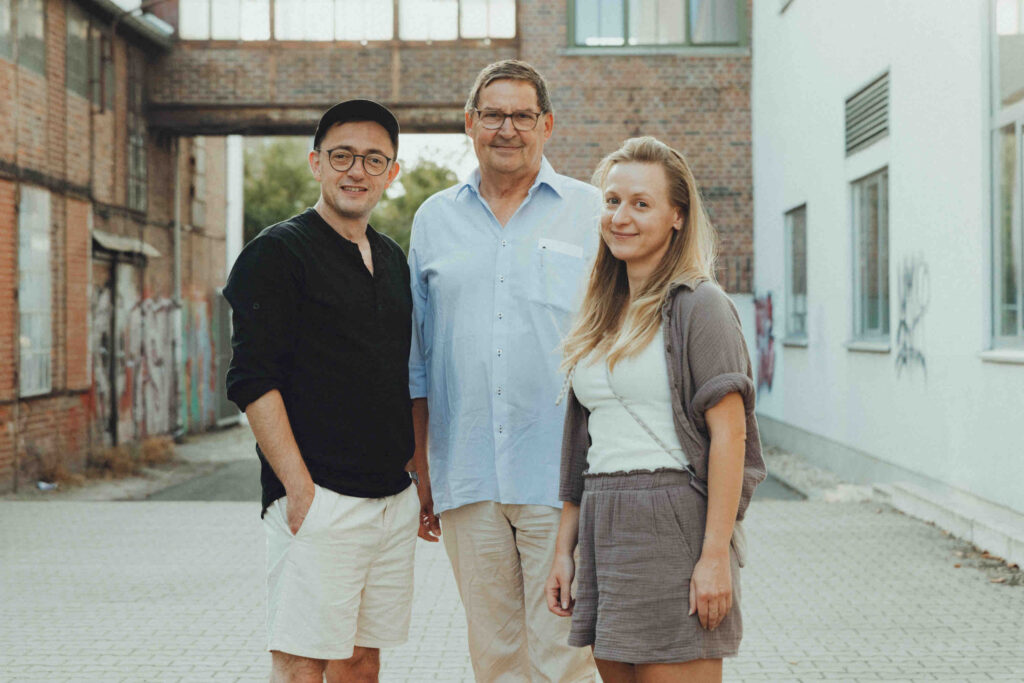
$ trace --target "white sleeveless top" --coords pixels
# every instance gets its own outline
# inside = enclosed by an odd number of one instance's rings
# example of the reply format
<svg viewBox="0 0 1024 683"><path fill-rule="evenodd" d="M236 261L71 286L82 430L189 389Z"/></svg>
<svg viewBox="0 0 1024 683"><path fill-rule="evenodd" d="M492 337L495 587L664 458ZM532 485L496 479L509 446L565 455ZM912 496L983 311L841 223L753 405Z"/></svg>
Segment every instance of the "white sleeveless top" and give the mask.
<svg viewBox="0 0 1024 683"><path fill-rule="evenodd" d="M651 342L637 355L619 360L610 376L616 392L672 452L668 454L624 408L609 387L604 353L595 361L594 350L576 365L572 383L575 395L582 405L590 411L588 426L591 442L587 457L588 473L605 473L666 468L682 469L689 463L675 431L662 329L660 325Z"/></svg>

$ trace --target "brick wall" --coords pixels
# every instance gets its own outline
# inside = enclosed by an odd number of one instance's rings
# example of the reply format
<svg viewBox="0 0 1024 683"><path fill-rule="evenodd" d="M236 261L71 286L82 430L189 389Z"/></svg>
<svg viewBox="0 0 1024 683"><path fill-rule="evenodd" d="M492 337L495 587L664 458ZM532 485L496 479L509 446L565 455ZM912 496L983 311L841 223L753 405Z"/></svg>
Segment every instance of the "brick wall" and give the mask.
<svg viewBox="0 0 1024 683"><path fill-rule="evenodd" d="M66 202L65 250L66 254L64 267L66 275L64 342L66 361L66 387L71 390L87 390L90 384L90 368L88 315L90 304L89 288L91 263L91 236L89 228L89 215L91 208L87 201L68 198Z"/></svg>
<svg viewBox="0 0 1024 683"><path fill-rule="evenodd" d="M91 352L94 247L90 228L141 239L159 250L162 256L149 258L141 271L143 305L131 314L159 315L169 341L174 335L167 323L173 313L173 247L174 141L164 134L147 135L147 212L127 208L127 60L148 60L149 54L118 36L114 42L114 107L105 110L66 90L66 0L46 0L46 74L39 74L0 57L0 197L0 491L31 484L38 476L51 476L58 469L81 470L95 430L90 430L96 396ZM48 395L19 399L15 346L18 322L17 289L18 210L19 188L29 185L48 189L51 198L52 390ZM186 235L182 253L202 266L183 269L204 281L184 283L184 289L207 299L224 280L223 250L224 182L222 170L207 182L207 202L218 222L196 239ZM160 416L141 419L136 435L168 432L176 425L177 406L165 401L159 405ZM163 388L175 391L172 362L161 367ZM183 202L187 207L190 168L182 168ZM135 402L153 411L148 394ZM140 386L154 379L146 375L135 382ZM195 350L211 358L213 348ZM223 142L212 144L223 156Z"/></svg>
<svg viewBox="0 0 1024 683"><path fill-rule="evenodd" d="M492 61L517 56L535 65L548 78L555 111L555 132L545 151L558 171L587 180L599 160L628 137L648 133L683 151L694 171L721 239L719 280L731 292L752 291L752 196L749 50L623 55L614 51L584 55L567 50L567 0L517 0L518 36L513 40L418 43L386 42L368 44L222 41L182 43L155 63L149 88L153 126L189 132L309 133L322 109L339 99L356 96L376 98L394 107L406 131L461 132L462 106L478 70ZM165 3L167 16L177 17L171 3Z"/></svg>

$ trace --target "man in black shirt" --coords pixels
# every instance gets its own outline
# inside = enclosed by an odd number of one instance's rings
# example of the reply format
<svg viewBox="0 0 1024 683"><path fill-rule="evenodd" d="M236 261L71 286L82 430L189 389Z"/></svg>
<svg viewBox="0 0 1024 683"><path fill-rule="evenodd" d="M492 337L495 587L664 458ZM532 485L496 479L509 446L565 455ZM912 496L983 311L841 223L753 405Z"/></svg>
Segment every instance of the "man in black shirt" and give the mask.
<svg viewBox="0 0 1024 683"><path fill-rule="evenodd" d="M406 641L411 608L413 559L419 503L404 467L414 453L407 371L411 329L411 302L408 267L399 245L368 226L369 214L397 173L398 122L388 109L370 100L349 100L328 109L317 126L309 168L322 187L316 206L262 231L238 256L224 292L233 309L233 356L227 379L228 396L249 417L262 466L263 518L268 540L268 637L275 681L336 680L378 680L379 648Z"/></svg>

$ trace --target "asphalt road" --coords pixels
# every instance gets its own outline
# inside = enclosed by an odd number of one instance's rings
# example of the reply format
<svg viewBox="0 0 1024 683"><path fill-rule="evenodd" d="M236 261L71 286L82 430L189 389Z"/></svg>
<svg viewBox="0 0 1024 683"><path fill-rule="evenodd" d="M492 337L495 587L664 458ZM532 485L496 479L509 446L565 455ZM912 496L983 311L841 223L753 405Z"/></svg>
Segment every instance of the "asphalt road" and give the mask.
<svg viewBox="0 0 1024 683"><path fill-rule="evenodd" d="M149 496L146 500L161 501L251 501L258 502L262 499L259 479L260 471L258 460L254 457L247 460L236 461L228 463L212 473L168 488ZM774 479L770 478L756 489L754 499L793 500L803 500L802 495Z"/></svg>
<svg viewBox="0 0 1024 683"><path fill-rule="evenodd" d="M230 462L211 473L165 489L149 496L146 500L157 501L246 501L261 502L260 467L258 459L254 456L250 459Z"/></svg>

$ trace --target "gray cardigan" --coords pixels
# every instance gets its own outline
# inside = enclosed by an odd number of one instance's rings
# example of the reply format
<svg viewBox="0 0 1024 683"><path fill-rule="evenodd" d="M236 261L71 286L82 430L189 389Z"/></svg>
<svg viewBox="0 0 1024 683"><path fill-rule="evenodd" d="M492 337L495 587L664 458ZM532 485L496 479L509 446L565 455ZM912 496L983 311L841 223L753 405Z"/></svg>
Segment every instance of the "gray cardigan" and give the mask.
<svg viewBox="0 0 1024 683"><path fill-rule="evenodd" d="M693 469L702 482L707 482L710 439L704 413L729 393L738 392L743 398L746 415L746 439L743 483L737 518L742 520L756 485L766 478L766 467L762 456L758 428L754 412L755 392L750 362L737 311L728 296L714 283L704 280L692 287L688 284L674 284L663 305L662 312L666 356L676 432ZM583 491L583 475L587 466L587 454L591 443L588 428L589 413L570 390L564 427L559 496L561 500L579 504Z"/></svg>

